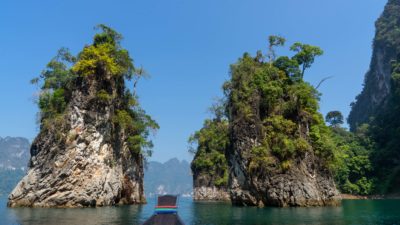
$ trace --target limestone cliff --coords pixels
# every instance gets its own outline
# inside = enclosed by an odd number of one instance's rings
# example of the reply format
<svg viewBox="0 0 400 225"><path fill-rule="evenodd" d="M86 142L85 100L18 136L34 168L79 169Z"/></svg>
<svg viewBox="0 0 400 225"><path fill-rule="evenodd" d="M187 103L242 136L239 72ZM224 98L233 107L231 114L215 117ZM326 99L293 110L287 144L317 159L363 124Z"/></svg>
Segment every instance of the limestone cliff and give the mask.
<svg viewBox="0 0 400 225"><path fill-rule="evenodd" d="M231 198L232 203L236 205L251 206L277 206L281 207L292 206L317 206L336 205L340 204L340 197L331 174L327 169L320 165L320 160L312 153L307 153L293 161L290 169L282 170L279 166L278 160L272 158L270 167L268 171L262 168L257 168L258 171L249 171L249 165L252 160L248 156L253 148L259 145L258 138L239 134L234 131L234 135L238 135L238 139L234 141L232 150L229 154L230 172L230 181L229 185ZM255 128L249 128L249 133L253 132Z"/></svg>
<svg viewBox="0 0 400 225"><path fill-rule="evenodd" d="M54 65L60 65L58 59L49 64L47 71L43 73L44 83L39 101L39 105L41 109L41 130L31 146L31 156L28 173L18 184L9 196L8 206L13 207L21 206L38 207L76 207L99 206L122 204L138 204L146 202L143 187L143 147L134 140L146 137L143 130L136 129L134 125L144 125L142 111L135 110L130 106L135 99L126 89L124 79L128 78L126 72L121 72L128 64L122 64L119 58L124 51L119 46L116 32L104 26L103 33L96 35L94 44L86 47L79 55L77 59L71 59L70 54L63 54L63 59L70 58L69 62L73 64L71 68L61 67L56 70ZM116 68L122 70L113 70L112 65ZM56 97L57 92L63 94Z"/></svg>
<svg viewBox="0 0 400 225"><path fill-rule="evenodd" d="M215 177L209 174L203 173L202 174L196 171L195 171L193 175L193 199L196 201L230 201L230 197L227 185L216 185L215 182Z"/></svg>
<svg viewBox="0 0 400 225"><path fill-rule="evenodd" d="M205 121L203 128L190 137L190 142L196 142L197 146L192 151L196 153L191 165L193 176L193 198L197 201L229 201L230 199L227 185L228 183L228 167L225 155L226 148L229 144L228 131L228 122L225 118L221 118L221 115L217 115L215 119Z"/></svg>
<svg viewBox="0 0 400 225"><path fill-rule="evenodd" d="M273 62L263 62L260 52L255 58L246 53L239 61L231 66L231 80L224 85L225 92L228 98L227 109L229 113L229 136L230 144L226 152L226 156L229 166L229 183L230 197L233 204L247 206L320 206L340 204L340 198L331 173L329 169L329 165L334 157L334 147L331 143L329 130L324 123L322 116L318 111L318 92L311 86L302 80L303 73L297 68L301 61L297 61L298 54L291 59L287 57L281 57ZM308 45L304 48L314 48Z"/></svg>
<svg viewBox="0 0 400 225"><path fill-rule="evenodd" d="M400 52L400 0L389 0L383 13L376 23L376 32L373 44L373 52L369 70L365 76L363 91L356 97L356 101L352 105L352 109L349 115L348 120L351 130L355 130L361 124L370 122L371 118L376 116L377 112L386 104L390 89L390 82L392 71L392 60L396 60L399 56Z"/></svg>

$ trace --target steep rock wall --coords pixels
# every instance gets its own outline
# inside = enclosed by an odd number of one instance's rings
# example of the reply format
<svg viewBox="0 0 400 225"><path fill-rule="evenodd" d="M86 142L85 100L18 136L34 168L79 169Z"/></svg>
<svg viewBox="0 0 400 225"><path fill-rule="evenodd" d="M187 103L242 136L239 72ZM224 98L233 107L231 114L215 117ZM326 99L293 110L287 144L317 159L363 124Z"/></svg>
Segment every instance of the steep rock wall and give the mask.
<svg viewBox="0 0 400 225"><path fill-rule="evenodd" d="M292 206L317 206L336 205L340 204L340 196L328 167L329 160L333 158L335 146L329 144L329 130L324 123L321 115L318 111L318 95L313 87L301 80L294 80L280 69L253 57L248 54L244 54L243 58L231 66L231 81L227 84L229 120L230 124L229 132L230 144L226 152L226 156L229 166L229 187L232 204L246 206L277 206L281 207Z"/></svg>
<svg viewBox="0 0 400 225"><path fill-rule="evenodd" d="M49 129L42 129L31 146L30 168L27 174L18 184L9 197L8 206L13 207L21 206L38 207L74 207L101 206L121 204L145 203L143 188L143 157L139 154L135 155L129 150L125 141L124 132L113 123L112 118L120 104L120 99L116 97L113 101L99 102L95 95L100 90L108 90L112 96L121 96L123 88L119 86L121 81L109 75L107 76L93 76L93 79L77 79L75 84L77 88L72 94L72 98L60 123L55 124Z"/></svg>
<svg viewBox="0 0 400 225"><path fill-rule="evenodd" d="M215 178L214 178L207 174L202 174L194 173L193 180L193 199L196 201L230 201L230 197L229 192L226 186L227 185L223 185L217 186L215 183Z"/></svg>
<svg viewBox="0 0 400 225"><path fill-rule="evenodd" d="M348 120L351 130L355 130L361 124L370 122L370 119L376 115L379 110L386 105L388 96L390 92L390 82L392 71L392 61L398 59L400 52L400 0L389 0L381 16L376 23L376 32L373 44L373 51L369 71L365 74L364 85L362 92L356 97L356 101L351 105L352 109L349 115Z"/></svg>

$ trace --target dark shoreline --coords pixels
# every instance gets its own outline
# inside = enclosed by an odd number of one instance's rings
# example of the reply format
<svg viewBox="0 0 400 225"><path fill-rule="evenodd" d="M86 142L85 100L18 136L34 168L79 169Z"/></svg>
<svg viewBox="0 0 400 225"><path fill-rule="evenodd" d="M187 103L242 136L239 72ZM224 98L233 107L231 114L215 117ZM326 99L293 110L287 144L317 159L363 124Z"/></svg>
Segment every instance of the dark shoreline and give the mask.
<svg viewBox="0 0 400 225"><path fill-rule="evenodd" d="M400 194L384 195L369 195L365 196L361 195L342 194L341 195L342 199L345 200L360 200L371 199L375 200L384 199L400 199Z"/></svg>

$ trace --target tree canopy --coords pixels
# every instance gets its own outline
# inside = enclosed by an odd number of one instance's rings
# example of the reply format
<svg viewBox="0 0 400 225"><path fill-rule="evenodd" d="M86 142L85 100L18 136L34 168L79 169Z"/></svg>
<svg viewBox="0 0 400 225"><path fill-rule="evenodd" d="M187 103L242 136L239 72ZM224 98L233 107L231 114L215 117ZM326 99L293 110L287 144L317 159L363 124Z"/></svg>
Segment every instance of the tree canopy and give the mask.
<svg viewBox="0 0 400 225"><path fill-rule="evenodd" d="M303 43L296 42L289 48L293 51L297 53L293 58L294 59L299 63L302 67L301 77L303 78L305 70L311 67L311 66L314 62L316 57L319 56L323 55L323 50L318 47L306 44L301 44Z"/></svg>
<svg viewBox="0 0 400 225"><path fill-rule="evenodd" d="M213 113L212 119L205 120L202 128L190 136L188 141L189 143L189 152L195 155L191 164L191 168L194 174L208 176L212 185L219 187L225 187L228 183L228 165L225 156L225 152L229 145L229 141L228 132L229 124L224 112L224 101L216 101L209 110Z"/></svg>
<svg viewBox="0 0 400 225"><path fill-rule="evenodd" d="M39 85L41 91L38 99L40 123L42 129L53 129L56 123L61 124L69 104L72 99L72 93L77 87L78 80L111 80L117 85L114 87L120 89L113 93L108 90L101 89L93 96L98 104L114 104L118 109L114 112L113 123L123 129L126 135L126 141L130 150L135 154L151 155L152 143L149 137L150 133L158 129L158 124L140 107L136 93L131 93L129 89L125 87L125 80L131 81L133 78L135 88L139 78L144 76L144 70L141 66L139 70L135 68L133 60L130 56L128 51L121 46L122 35L106 25L101 24L95 28L101 32L95 34L92 45L86 45L80 53L75 56L66 48L61 48L56 56L48 63L46 68L39 77L32 79L31 83ZM86 83L88 86L91 82Z"/></svg>
<svg viewBox="0 0 400 225"><path fill-rule="evenodd" d="M331 111L329 112L328 112L325 118L326 122L327 122L333 127L338 127L344 123L344 118L341 112L339 111Z"/></svg>

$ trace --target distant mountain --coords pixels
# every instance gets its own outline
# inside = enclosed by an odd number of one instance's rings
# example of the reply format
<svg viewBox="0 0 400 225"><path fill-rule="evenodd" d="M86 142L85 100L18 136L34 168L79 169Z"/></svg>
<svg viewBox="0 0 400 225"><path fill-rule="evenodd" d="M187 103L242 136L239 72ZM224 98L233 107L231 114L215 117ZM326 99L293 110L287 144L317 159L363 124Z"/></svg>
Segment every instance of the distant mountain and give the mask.
<svg viewBox="0 0 400 225"><path fill-rule="evenodd" d="M16 170L14 169L26 170L27 165L30 155L29 148L30 150L30 144L28 139L19 137L8 137L4 138L0 137L0 155L1 153L0 162L0 169L5 169Z"/></svg>
<svg viewBox="0 0 400 225"><path fill-rule="evenodd" d="M8 195L22 177L26 172L28 163L30 156L30 144L28 139L19 137L8 137L4 138L0 137L0 195Z"/></svg>
<svg viewBox="0 0 400 225"><path fill-rule="evenodd" d="M193 188L191 171L190 168L190 164L186 161L180 161L174 158L164 163L156 162L152 161L148 163L145 173L144 182L145 194L150 197L159 194L178 194L182 196L191 196Z"/></svg>

